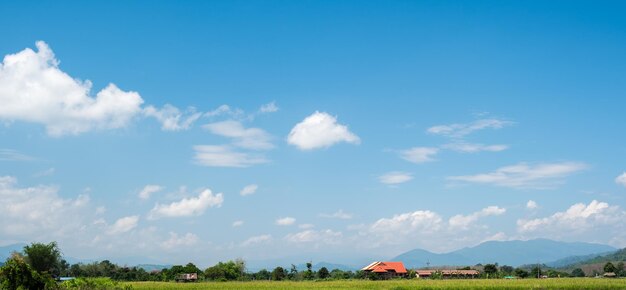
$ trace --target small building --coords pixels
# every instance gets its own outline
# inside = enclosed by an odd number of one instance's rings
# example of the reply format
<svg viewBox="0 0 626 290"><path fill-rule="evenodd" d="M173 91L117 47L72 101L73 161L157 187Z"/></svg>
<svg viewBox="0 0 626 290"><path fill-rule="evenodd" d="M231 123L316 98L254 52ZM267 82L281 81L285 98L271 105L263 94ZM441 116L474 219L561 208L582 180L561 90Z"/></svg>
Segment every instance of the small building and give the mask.
<svg viewBox="0 0 626 290"><path fill-rule="evenodd" d="M435 269L431 270L416 270L416 278L429 278L436 274L440 274L442 278L474 278L480 274L480 272L476 270L461 270L439 269Z"/></svg>
<svg viewBox="0 0 626 290"><path fill-rule="evenodd" d="M616 278L616 274L613 272L607 272L602 275L606 278Z"/></svg>
<svg viewBox="0 0 626 290"><path fill-rule="evenodd" d="M196 282L198 279L198 274L196 273L185 273L177 275L176 279L176 282Z"/></svg>
<svg viewBox="0 0 626 290"><path fill-rule="evenodd" d="M383 279L389 279L399 277L403 277L407 275L407 271L402 262L386 262L378 261L372 263L365 267L360 270L370 273L375 273L379 275Z"/></svg>

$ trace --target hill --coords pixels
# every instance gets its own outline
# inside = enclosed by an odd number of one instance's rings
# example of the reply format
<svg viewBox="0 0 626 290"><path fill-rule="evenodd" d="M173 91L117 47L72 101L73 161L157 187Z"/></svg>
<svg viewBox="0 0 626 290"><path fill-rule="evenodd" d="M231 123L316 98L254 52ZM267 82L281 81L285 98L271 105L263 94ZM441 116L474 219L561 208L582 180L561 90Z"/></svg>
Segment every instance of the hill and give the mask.
<svg viewBox="0 0 626 290"><path fill-rule="evenodd" d="M10 257L13 252L22 252L23 248L28 244L20 243L16 243L18 244L12 244L0 247L0 263L4 263L5 260L9 257Z"/></svg>
<svg viewBox="0 0 626 290"><path fill-rule="evenodd" d="M563 242L544 239L537 239L525 241L518 240L512 241L490 241L482 243L474 247L469 247L446 253L439 254L420 249L411 250L393 258L393 260L403 261L406 267L415 268L427 267L426 263L430 261L430 266L451 266L474 265L480 263L498 263L501 265L507 265L516 266L526 264L544 263L550 261L554 261L568 257L604 253L611 251L616 251L614 247L599 244L578 242Z"/></svg>
<svg viewBox="0 0 626 290"><path fill-rule="evenodd" d="M622 261L626 262L626 248L619 250L607 254L601 255L592 255L594 256L587 259L576 261L567 265L560 266L560 268L574 268L581 267L587 265L604 264L607 262L615 262Z"/></svg>

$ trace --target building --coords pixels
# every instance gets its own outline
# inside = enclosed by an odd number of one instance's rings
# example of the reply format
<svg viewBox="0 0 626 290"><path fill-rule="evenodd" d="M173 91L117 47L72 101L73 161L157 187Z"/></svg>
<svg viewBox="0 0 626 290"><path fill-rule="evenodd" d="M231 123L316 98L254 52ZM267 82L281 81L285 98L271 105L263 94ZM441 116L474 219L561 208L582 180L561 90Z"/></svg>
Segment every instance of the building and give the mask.
<svg viewBox="0 0 626 290"><path fill-rule="evenodd" d="M186 273L182 274L179 274L176 278L176 282L196 282L198 279L198 274L196 273Z"/></svg>
<svg viewBox="0 0 626 290"><path fill-rule="evenodd" d="M375 273L379 275L383 279L389 279L399 277L404 277L407 275L407 271L402 262L384 262L378 261L374 262L363 268L361 270L368 273Z"/></svg>
<svg viewBox="0 0 626 290"><path fill-rule="evenodd" d="M416 278L429 278L436 274L440 274L444 278L473 278L477 277L480 273L476 270L460 270L438 269L431 270L416 270Z"/></svg>

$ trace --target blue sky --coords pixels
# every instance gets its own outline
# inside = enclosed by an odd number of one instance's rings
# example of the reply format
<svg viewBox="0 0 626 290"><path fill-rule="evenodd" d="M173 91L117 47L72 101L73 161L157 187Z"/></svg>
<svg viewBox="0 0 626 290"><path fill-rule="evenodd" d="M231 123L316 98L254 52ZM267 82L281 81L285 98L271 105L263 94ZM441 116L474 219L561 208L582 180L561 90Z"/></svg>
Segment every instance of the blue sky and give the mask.
<svg viewBox="0 0 626 290"><path fill-rule="evenodd" d="M307 261L312 260L356 264L418 248L439 252L475 245L486 240L549 238L558 240L597 242L625 248L626 186L626 148L624 134L626 95L626 35L625 5L619 2L549 1L493 1L471 2L425 1L334 1L112 2L19 2L1 4L0 131L0 244L57 240L66 255L88 259L138 256L158 262L184 263L190 260L204 266L227 259Z"/></svg>

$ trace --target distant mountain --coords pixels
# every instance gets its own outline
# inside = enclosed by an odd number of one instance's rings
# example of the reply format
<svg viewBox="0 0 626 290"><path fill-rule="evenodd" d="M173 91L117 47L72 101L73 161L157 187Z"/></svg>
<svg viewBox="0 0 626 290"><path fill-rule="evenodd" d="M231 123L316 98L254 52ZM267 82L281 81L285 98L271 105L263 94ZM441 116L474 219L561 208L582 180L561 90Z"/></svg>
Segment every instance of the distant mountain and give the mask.
<svg viewBox="0 0 626 290"><path fill-rule="evenodd" d="M572 268L579 267L583 265L596 264L603 264L607 262L615 262L622 261L626 262L626 248L620 250L614 251L610 253L606 253L603 255L592 255L594 256L587 259L576 261L567 265L560 266L560 268Z"/></svg>
<svg viewBox="0 0 626 290"><path fill-rule="evenodd" d="M615 253L615 251L611 251L609 252L601 253L585 255L576 256L572 256L560 259L550 262L546 263L546 266L554 268L565 268L571 265L583 263L598 257L601 257Z"/></svg>
<svg viewBox="0 0 626 290"><path fill-rule="evenodd" d="M16 243L18 244L12 244L0 247L0 262L4 263L5 260L10 257L13 252L22 252L23 248L28 244L20 243Z"/></svg>
<svg viewBox="0 0 626 290"><path fill-rule="evenodd" d="M317 271L323 267L325 267L330 271L337 269L344 271L354 271L358 270L358 268L353 266L323 262L322 262L317 263L312 265L312 269L313 271ZM306 268L306 264L298 264L300 265L296 265L297 270L300 271L304 271L308 268Z"/></svg>
<svg viewBox="0 0 626 290"><path fill-rule="evenodd" d="M490 241L482 243L474 247L469 247L447 253L438 254L419 249L411 250L392 259L404 262L406 267L415 268L427 267L426 263L429 262L431 266L450 266L473 265L480 263L498 263L501 265L507 265L516 266L525 264L544 263L561 259L568 257L604 253L617 250L610 246L598 244L577 242L562 242L544 239L537 239L525 241Z"/></svg>

